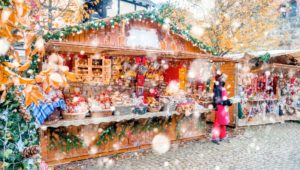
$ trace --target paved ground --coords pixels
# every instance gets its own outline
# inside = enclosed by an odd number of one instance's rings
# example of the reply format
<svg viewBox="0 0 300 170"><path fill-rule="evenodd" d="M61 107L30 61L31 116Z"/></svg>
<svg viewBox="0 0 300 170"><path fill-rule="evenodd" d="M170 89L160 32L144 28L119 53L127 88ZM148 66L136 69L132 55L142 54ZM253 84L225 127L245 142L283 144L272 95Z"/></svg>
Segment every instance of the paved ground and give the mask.
<svg viewBox="0 0 300 170"><path fill-rule="evenodd" d="M277 124L265 126L247 127L243 133L231 138L230 143L223 143L219 146L207 141L196 141L187 143L182 146L176 145L172 145L172 148L166 153L162 155L158 155L150 151L134 153L120 160L116 157L112 158L104 158L94 159L76 162L68 165L64 165L54 169L68 169L97 170L102 169L139 170L146 169L144 170L176 169L180 170L184 169L217 170L241 170L245 169L266 170L287 170L300 169L300 124L294 123L287 123L283 124Z"/></svg>

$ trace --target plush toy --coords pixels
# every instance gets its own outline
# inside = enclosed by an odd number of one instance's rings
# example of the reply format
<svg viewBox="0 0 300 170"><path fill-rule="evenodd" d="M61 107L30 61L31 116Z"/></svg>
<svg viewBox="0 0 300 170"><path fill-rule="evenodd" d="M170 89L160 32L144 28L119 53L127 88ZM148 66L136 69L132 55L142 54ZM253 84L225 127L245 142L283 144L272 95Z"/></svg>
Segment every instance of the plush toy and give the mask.
<svg viewBox="0 0 300 170"><path fill-rule="evenodd" d="M63 87L67 85L67 80L65 74L67 74L69 70L69 68L68 67L63 65L64 61L62 57L59 55L55 53L52 53L48 58L48 62L44 64L43 65L43 72L48 73L46 78L43 78L42 81L42 85L45 91L48 92L50 91L50 88L54 88L57 89L61 87Z"/></svg>

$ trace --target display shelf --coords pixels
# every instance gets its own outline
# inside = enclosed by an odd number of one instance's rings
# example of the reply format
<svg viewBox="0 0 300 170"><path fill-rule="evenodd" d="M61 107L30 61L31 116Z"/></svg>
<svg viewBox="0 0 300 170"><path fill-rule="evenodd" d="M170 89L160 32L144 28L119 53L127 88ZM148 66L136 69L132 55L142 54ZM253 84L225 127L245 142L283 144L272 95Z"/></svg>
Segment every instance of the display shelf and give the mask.
<svg viewBox="0 0 300 170"><path fill-rule="evenodd" d="M300 114L295 114L293 115L286 115L280 116L276 115L270 116L266 116L266 118L264 119L260 117L261 118L255 117L254 116L253 120L249 121L245 118L246 119L239 119L238 122L238 126L245 126L262 125L267 124L280 123L284 123L286 121L300 121Z"/></svg>
<svg viewBox="0 0 300 170"><path fill-rule="evenodd" d="M77 126L93 124L107 123L112 122L117 122L126 121L134 119L145 119L155 117L165 117L175 115L180 115L180 113L176 112L169 113L165 111L161 112L148 112L142 115L136 114L121 115L117 116L112 116L99 118L95 118L87 117L83 119L77 120L61 120L57 122L45 125L42 125L42 128L46 128L50 127L55 128L60 127ZM203 113L207 112L210 110L206 109L204 109L199 112Z"/></svg>
<svg viewBox="0 0 300 170"><path fill-rule="evenodd" d="M65 127L70 126L79 126L83 125L96 124L114 122L119 122L134 119L142 119L154 117L160 117L174 115L179 115L179 113L175 112L171 112L173 113L169 114L166 112L159 112L153 113L149 112L147 113L142 115L134 114L123 115L115 116L104 117L100 118L96 118L86 117L85 119L77 120L61 120L52 124L44 125L43 126L47 128L48 127L53 127L55 128L65 126Z"/></svg>
<svg viewBox="0 0 300 170"><path fill-rule="evenodd" d="M197 102L209 104L212 104L214 102L212 101L206 100L208 101L202 100L197 100Z"/></svg>
<svg viewBox="0 0 300 170"><path fill-rule="evenodd" d="M74 72L81 75L83 78L90 77L92 78L90 79L97 78L102 78L102 80L100 81L107 82L110 78L111 67L111 63L110 59L105 59L104 57L100 59L94 59L90 56L85 56L88 58L84 59L75 59L74 63ZM82 64L83 60L85 62L87 62L87 64ZM95 74L95 72L101 73L99 74ZM104 76L105 75L107 76Z"/></svg>
<svg viewBox="0 0 300 170"><path fill-rule="evenodd" d="M269 124L280 123L284 123L285 119L286 120L284 116L279 116L274 114L276 113L269 113L267 114L272 114L274 115L265 116L264 118L261 116L256 116L252 118L253 119L249 121L247 118L241 119L239 119L237 124L239 125L237 126L247 126L262 125Z"/></svg>
<svg viewBox="0 0 300 170"><path fill-rule="evenodd" d="M253 70L250 72L256 73L271 69L283 69L294 70L298 71L300 70L300 66L290 65L284 64L272 63L274 64L265 65L259 68Z"/></svg>
<svg viewBox="0 0 300 170"><path fill-rule="evenodd" d="M98 66L92 65L92 68L103 68L103 66Z"/></svg>
<svg viewBox="0 0 300 170"><path fill-rule="evenodd" d="M279 101L279 99L250 99L252 100L248 100L248 102L258 102L271 101Z"/></svg>
<svg viewBox="0 0 300 170"><path fill-rule="evenodd" d="M76 67L83 68L88 68L88 65L79 65Z"/></svg>

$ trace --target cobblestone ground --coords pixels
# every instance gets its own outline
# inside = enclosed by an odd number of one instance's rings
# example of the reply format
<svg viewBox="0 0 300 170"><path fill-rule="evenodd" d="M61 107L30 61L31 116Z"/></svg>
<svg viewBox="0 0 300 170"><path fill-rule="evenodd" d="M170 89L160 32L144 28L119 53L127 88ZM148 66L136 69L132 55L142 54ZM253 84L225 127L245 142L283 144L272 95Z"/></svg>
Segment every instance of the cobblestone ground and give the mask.
<svg viewBox="0 0 300 170"><path fill-rule="evenodd" d="M148 151L142 154L138 152L132 154L133 156L119 160L115 158L101 158L82 161L60 166L54 169L82 169L84 170L97 169L138 170L144 170L176 169L180 170L184 169L217 170L244 170L252 169L261 170L274 170L278 169L287 170L300 169L300 124L294 123L286 123L263 126L247 127L244 132L230 139L230 143L223 143L220 145L215 145L208 141L196 141L187 143L182 146L174 144L168 152L162 155L158 155L150 151Z"/></svg>

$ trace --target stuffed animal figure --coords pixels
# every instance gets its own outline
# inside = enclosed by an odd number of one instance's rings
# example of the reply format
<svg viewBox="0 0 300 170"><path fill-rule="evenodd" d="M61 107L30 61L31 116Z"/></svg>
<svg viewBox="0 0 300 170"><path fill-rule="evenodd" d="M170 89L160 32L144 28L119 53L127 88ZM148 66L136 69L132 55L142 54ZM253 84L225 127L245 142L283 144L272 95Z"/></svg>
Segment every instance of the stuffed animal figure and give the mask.
<svg viewBox="0 0 300 170"><path fill-rule="evenodd" d="M61 87L63 87L67 85L67 80L65 76L66 73L68 73L69 69L68 67L63 65L64 61L62 57L59 55L55 53L52 53L48 58L48 62L44 64L43 65L43 71L49 73L47 78L42 82L44 90L47 92L49 92L51 87L57 89Z"/></svg>

